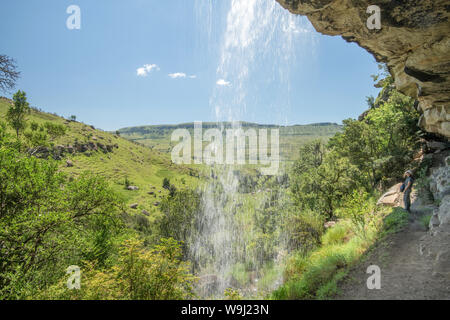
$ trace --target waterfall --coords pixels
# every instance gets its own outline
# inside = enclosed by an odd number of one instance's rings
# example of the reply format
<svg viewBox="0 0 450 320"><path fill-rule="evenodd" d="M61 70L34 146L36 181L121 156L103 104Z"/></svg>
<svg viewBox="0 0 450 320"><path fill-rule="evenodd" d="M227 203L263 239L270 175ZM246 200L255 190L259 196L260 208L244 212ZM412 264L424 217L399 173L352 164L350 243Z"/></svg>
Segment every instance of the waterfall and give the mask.
<svg viewBox="0 0 450 320"><path fill-rule="evenodd" d="M232 122L234 127L239 127L239 121L256 119L260 112L271 114L274 122L281 124L286 124L291 103L290 99L292 70L302 52L294 49L300 47L309 52L314 48L314 35L312 27L305 18L293 15L285 10L274 0L225 0L221 1L203 0L196 0L195 7L199 27L209 40L209 48L217 48L218 52L209 53L217 56L217 83L211 95L209 103L220 130L224 131L223 121ZM244 260L256 270L262 266L261 257L251 253L253 244L248 243L253 233L241 211L248 210L248 201L239 191L239 177L238 166L228 165L212 165L209 172L210 182L202 189L202 212L197 220L197 231L190 242L190 257L201 278L200 293L203 297L221 298L225 289L234 286L234 279L229 275ZM273 196L271 192L261 196L261 201L270 201ZM270 88L274 93L270 96L261 94ZM257 276L251 276L249 283L257 281Z"/></svg>

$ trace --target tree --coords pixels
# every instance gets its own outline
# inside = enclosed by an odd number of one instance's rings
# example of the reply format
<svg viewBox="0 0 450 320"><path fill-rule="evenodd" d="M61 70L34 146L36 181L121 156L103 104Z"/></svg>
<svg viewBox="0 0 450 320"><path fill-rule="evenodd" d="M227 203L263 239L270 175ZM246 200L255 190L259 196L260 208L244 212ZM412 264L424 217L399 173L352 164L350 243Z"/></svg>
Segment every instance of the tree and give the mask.
<svg viewBox="0 0 450 320"><path fill-rule="evenodd" d="M165 237L171 237L179 241L183 241L183 251L186 255L186 248L185 244L188 240L192 232L195 232L194 227L196 217L200 209L201 204L199 195L195 192L191 190L180 190L173 195L165 198L161 203L161 211L163 215L160 222L160 226L161 234Z"/></svg>
<svg viewBox="0 0 450 320"><path fill-rule="evenodd" d="M125 241L118 254L118 260L116 265L110 269L99 268L94 264L87 264L83 269L83 281L80 290L68 290L66 286L66 278L62 280L42 293L39 298L76 300L84 299L91 300L121 300L125 299L134 300L179 300L196 298L193 286L198 279L189 272L189 263L183 261L180 243L170 238L168 239L161 239L160 243L149 249L145 247L142 241L133 239Z"/></svg>
<svg viewBox="0 0 450 320"><path fill-rule="evenodd" d="M7 92L11 91L15 86L16 82L20 76L20 72L18 72L15 64L15 60L5 55L0 55L0 91Z"/></svg>
<svg viewBox="0 0 450 320"><path fill-rule="evenodd" d="M19 90L14 94L13 99L13 103L8 110L6 117L7 120L11 126L16 132L17 139L20 135L20 134L26 127L26 115L30 113L30 109L29 104L27 101L26 94L25 92Z"/></svg>
<svg viewBox="0 0 450 320"><path fill-rule="evenodd" d="M120 202L117 196L108 186L106 181L100 177L83 174L79 177L70 181L63 173L59 172L57 162L27 157L12 148L0 147L0 299L22 299L29 295L32 291L53 283L63 275L67 266L86 260L104 262L110 253L111 236L115 227L120 231L120 224L118 217ZM104 230L109 230L105 235Z"/></svg>
<svg viewBox="0 0 450 320"><path fill-rule="evenodd" d="M341 157L345 157L361 171L360 182L364 183L367 191L369 191L381 183L381 186L386 186L391 178L400 178L407 164L411 162L418 147L419 135L420 131L417 125L419 117L418 112L414 109L414 100L404 95L392 88L383 99L377 99L377 107L370 110L362 121L358 121L350 119L344 121L344 130L330 139L328 146L337 152ZM385 88L389 85L389 81L385 81Z"/></svg>
<svg viewBox="0 0 450 320"><path fill-rule="evenodd" d="M51 138L52 141L66 134L66 127L63 125L51 122L46 122L44 125L44 126L47 131L47 132Z"/></svg>
<svg viewBox="0 0 450 320"><path fill-rule="evenodd" d="M358 175L355 166L351 165L347 158L339 156L336 152L326 150L324 145L320 142L315 141L302 147L300 153L300 157L295 163L293 169L291 189L294 201L301 210L311 210L319 213L323 215L328 219L333 217L335 209L339 207L342 197L351 192L355 186L355 177Z"/></svg>

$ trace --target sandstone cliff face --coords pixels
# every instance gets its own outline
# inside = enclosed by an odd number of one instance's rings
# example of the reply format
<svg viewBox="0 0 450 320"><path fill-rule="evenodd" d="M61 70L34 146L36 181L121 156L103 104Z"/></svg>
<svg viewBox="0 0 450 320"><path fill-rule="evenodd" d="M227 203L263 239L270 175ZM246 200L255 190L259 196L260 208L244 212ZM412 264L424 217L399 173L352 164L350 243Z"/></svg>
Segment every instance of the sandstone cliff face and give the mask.
<svg viewBox="0 0 450 320"><path fill-rule="evenodd" d="M446 0L277 0L283 7L296 14L306 15L318 32L329 35L341 35L346 41L355 42L373 54L378 61L387 63L398 90L418 100L423 113L420 124L426 131L439 134L450 138L450 6L450 2ZM369 30L366 25L368 17L367 8L371 5L378 5L381 9L381 30Z"/></svg>

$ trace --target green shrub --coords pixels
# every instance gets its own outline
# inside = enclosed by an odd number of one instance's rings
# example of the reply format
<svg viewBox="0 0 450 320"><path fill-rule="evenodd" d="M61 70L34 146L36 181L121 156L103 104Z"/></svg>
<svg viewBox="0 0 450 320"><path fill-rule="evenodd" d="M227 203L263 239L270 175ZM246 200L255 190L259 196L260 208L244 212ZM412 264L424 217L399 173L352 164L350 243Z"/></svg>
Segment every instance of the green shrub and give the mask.
<svg viewBox="0 0 450 320"><path fill-rule="evenodd" d="M320 244L320 240L324 230L324 224L325 220L324 217L312 211L307 210L300 212L295 211L289 214L285 223L285 227L288 237L288 247L292 250L301 250L305 252L311 250Z"/></svg>
<svg viewBox="0 0 450 320"><path fill-rule="evenodd" d="M341 221L334 226L328 229L322 237L321 241L323 245L328 245L339 244L343 243L347 240L348 240L352 232L351 227L351 225L346 221Z"/></svg>
<svg viewBox="0 0 450 320"><path fill-rule="evenodd" d="M421 224L428 230L431 218L432 218L432 214L429 214L422 216L420 219Z"/></svg>
<svg viewBox="0 0 450 320"><path fill-rule="evenodd" d="M408 219L409 215L408 212L399 207L393 209L391 213L384 218L383 225L383 230L382 234L383 236L388 234L395 233L403 229L406 224L408 223Z"/></svg>
<svg viewBox="0 0 450 320"><path fill-rule="evenodd" d="M115 300L172 300L189 299L194 297L193 285L197 279L189 271L189 265L181 260L181 244L173 239L162 239L159 244L150 249L145 249L142 242L137 240L126 240L121 249L117 264L106 270L99 269L94 263L85 264L82 274L80 290L67 290L64 279L39 295L40 299Z"/></svg>

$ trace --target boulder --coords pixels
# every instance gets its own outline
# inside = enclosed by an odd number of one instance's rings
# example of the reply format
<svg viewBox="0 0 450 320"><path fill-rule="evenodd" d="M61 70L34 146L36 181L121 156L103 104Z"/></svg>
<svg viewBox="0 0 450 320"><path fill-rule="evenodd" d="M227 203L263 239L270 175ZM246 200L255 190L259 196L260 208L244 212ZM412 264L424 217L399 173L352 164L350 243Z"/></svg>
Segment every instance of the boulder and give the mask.
<svg viewBox="0 0 450 320"><path fill-rule="evenodd" d="M402 199L402 194L400 191L400 187L403 183L398 183L390 188L387 192L382 195L377 202L377 205L385 205L394 207L399 206L401 205Z"/></svg>

